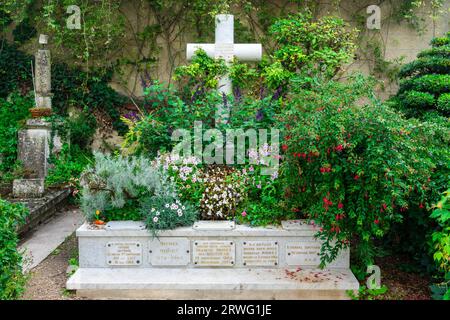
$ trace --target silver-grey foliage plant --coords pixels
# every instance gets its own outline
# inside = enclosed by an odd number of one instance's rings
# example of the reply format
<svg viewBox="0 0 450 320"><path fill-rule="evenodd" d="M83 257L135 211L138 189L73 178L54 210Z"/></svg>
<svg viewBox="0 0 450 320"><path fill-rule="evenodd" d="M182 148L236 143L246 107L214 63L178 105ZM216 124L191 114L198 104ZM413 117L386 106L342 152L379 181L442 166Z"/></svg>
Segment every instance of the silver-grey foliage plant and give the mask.
<svg viewBox="0 0 450 320"><path fill-rule="evenodd" d="M126 203L127 199L138 199L142 197L153 196L169 196L176 197L176 186L170 179L167 173L159 164L144 157L127 157L106 155L99 153L94 153L95 164L87 168L81 175L80 182L82 189L81 206L83 213L91 221L97 209L101 211L114 208L123 208Z"/></svg>

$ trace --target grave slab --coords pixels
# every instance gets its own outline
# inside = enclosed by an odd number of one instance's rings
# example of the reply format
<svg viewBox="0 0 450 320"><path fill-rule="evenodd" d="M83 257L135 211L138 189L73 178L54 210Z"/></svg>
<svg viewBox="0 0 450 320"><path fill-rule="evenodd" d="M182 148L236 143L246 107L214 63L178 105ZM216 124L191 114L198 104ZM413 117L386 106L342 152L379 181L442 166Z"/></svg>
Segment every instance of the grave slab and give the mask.
<svg viewBox="0 0 450 320"><path fill-rule="evenodd" d="M281 299L349 299L347 290L357 291L359 287L359 283L349 269L324 270L316 269L219 269L173 269L162 268L150 269L115 269L93 268L79 268L67 283L67 289L76 290L78 296L93 298L136 299L194 299L247 300L262 299L266 300Z"/></svg>

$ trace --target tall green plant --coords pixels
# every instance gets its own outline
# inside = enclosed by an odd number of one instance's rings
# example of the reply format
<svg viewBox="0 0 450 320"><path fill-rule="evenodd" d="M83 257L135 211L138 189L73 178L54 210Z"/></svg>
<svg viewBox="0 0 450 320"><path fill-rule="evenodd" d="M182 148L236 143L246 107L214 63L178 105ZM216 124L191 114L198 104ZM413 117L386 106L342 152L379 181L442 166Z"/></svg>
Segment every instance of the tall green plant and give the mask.
<svg viewBox="0 0 450 320"><path fill-rule="evenodd" d="M443 293L442 298L445 300L450 300L450 189L444 193L444 195L441 200L437 204L434 211L432 213L430 217L436 219L439 225L439 230L435 231L432 236L433 245L432 250L433 254L433 258L439 271L443 279L443 281L438 287L443 289Z"/></svg>
<svg viewBox="0 0 450 320"><path fill-rule="evenodd" d="M18 242L18 237L16 231L18 226L23 223L28 212L28 211L24 206L10 203L4 200L0 199L0 300L18 299L22 294L24 290L25 278L22 272L22 257L17 248Z"/></svg>

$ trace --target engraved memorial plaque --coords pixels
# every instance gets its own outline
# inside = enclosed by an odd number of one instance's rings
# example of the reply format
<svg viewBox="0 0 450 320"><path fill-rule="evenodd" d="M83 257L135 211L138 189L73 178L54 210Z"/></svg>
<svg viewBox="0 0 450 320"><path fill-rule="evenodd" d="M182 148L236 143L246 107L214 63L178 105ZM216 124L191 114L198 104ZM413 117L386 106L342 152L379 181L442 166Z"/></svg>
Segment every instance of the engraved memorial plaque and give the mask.
<svg viewBox="0 0 450 320"><path fill-rule="evenodd" d="M193 242L193 261L195 266L234 266L235 262L235 245L234 241L204 240L197 240Z"/></svg>
<svg viewBox="0 0 450 320"><path fill-rule="evenodd" d="M225 60L226 61L230 61L233 59L234 55L234 44L232 43L216 43L215 46L215 58L221 58Z"/></svg>
<svg viewBox="0 0 450 320"><path fill-rule="evenodd" d="M190 241L186 238L161 238L159 239L154 239L149 242L149 257L151 265L160 266L175 266L188 265L190 262Z"/></svg>
<svg viewBox="0 0 450 320"><path fill-rule="evenodd" d="M320 264L320 259L319 254L321 246L320 242L314 241L301 241L296 242L290 242L286 243L286 263L289 265L297 265L312 266L316 266Z"/></svg>
<svg viewBox="0 0 450 320"><path fill-rule="evenodd" d="M243 265L248 266L274 266L278 265L278 241L244 241L242 248L242 257Z"/></svg>
<svg viewBox="0 0 450 320"><path fill-rule="evenodd" d="M113 266L131 266L140 265L142 262L142 246L140 242L111 242L106 244L106 261L108 265Z"/></svg>

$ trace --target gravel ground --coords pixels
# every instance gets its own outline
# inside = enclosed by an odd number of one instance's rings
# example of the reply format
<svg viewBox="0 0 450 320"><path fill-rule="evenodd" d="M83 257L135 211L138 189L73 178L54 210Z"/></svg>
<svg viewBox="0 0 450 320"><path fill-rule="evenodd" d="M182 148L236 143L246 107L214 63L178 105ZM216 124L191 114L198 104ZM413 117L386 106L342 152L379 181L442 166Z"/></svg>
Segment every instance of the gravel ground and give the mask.
<svg viewBox="0 0 450 320"><path fill-rule="evenodd" d="M68 300L81 299L73 293L66 290L65 286L68 276L66 272L69 265L69 259L77 257L78 248L75 234L74 233L49 256L29 273L29 279L28 279L24 295L22 299L27 300Z"/></svg>
<svg viewBox="0 0 450 320"><path fill-rule="evenodd" d="M381 272L381 284L387 286L389 290L378 299L387 300L431 300L431 293L429 287L430 281L429 277L420 274L412 271L408 272L402 270L402 266L404 266L412 263L408 257L402 256L387 256L389 257L378 258L376 263L380 266Z"/></svg>

